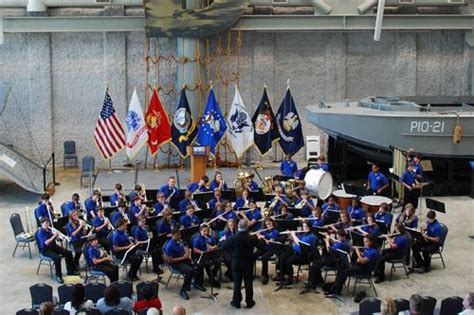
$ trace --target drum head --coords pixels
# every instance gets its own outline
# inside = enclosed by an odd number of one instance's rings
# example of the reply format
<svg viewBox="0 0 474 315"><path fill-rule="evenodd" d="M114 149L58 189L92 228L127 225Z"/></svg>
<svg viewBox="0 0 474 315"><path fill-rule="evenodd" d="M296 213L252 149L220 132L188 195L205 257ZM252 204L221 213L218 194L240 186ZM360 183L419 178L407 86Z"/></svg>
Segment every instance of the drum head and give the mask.
<svg viewBox="0 0 474 315"><path fill-rule="evenodd" d="M331 174L327 172L320 169L316 170L313 169L308 171L305 177L305 181L306 187L311 194L316 196L321 199L326 199L332 194L333 184L333 180Z"/></svg>
<svg viewBox="0 0 474 315"><path fill-rule="evenodd" d="M334 196L340 198L349 198L351 199L357 197L356 195L346 193L343 189L338 189L340 190L335 190L333 193Z"/></svg>
<svg viewBox="0 0 474 315"><path fill-rule="evenodd" d="M389 198L382 196L365 196L361 198L361 202L368 205L375 206L379 206L383 203L387 203L389 206L392 202L393 201Z"/></svg>

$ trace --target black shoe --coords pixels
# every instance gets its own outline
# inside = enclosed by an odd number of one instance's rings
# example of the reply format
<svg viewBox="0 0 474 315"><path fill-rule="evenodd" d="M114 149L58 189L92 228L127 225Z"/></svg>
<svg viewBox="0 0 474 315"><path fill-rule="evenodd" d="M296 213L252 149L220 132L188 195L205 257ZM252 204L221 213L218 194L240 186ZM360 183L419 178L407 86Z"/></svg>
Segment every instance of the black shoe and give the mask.
<svg viewBox="0 0 474 315"><path fill-rule="evenodd" d="M324 295L326 296L334 294L331 290L324 290Z"/></svg>
<svg viewBox="0 0 474 315"><path fill-rule="evenodd" d="M160 275L164 273L164 271L160 268L157 269L153 271L155 274Z"/></svg>
<svg viewBox="0 0 474 315"><path fill-rule="evenodd" d="M302 294L302 295L310 292L310 289L307 287L301 291L300 290L300 294Z"/></svg>
<svg viewBox="0 0 474 315"><path fill-rule="evenodd" d="M67 274L69 276L76 276L80 275L80 272L74 271L68 271Z"/></svg>
<svg viewBox="0 0 474 315"><path fill-rule="evenodd" d="M384 282L386 280L379 278L378 277L375 281L376 284Z"/></svg>
<svg viewBox="0 0 474 315"><path fill-rule="evenodd" d="M189 296L185 290L181 290L179 294L180 294L180 297L186 300L189 300L190 299Z"/></svg>
<svg viewBox="0 0 474 315"><path fill-rule="evenodd" d="M251 302L246 303L246 308L249 309L253 308L256 304L255 301L251 301Z"/></svg>
<svg viewBox="0 0 474 315"><path fill-rule="evenodd" d="M204 291L203 292L207 290L202 286L198 284L194 283L193 286L194 288L200 291Z"/></svg>
<svg viewBox="0 0 474 315"><path fill-rule="evenodd" d="M426 273L430 272L431 268L429 267L424 267L423 269L424 273Z"/></svg>
<svg viewBox="0 0 474 315"><path fill-rule="evenodd" d="M283 285L286 286L292 285L293 284L293 280L291 279L287 279L289 280L283 281Z"/></svg>
<svg viewBox="0 0 474 315"><path fill-rule="evenodd" d="M268 276L262 276L262 284L264 285L268 284L269 280Z"/></svg>
<svg viewBox="0 0 474 315"><path fill-rule="evenodd" d="M57 276L56 278L56 282L60 284L63 284L64 282L63 278L61 276Z"/></svg>
<svg viewBox="0 0 474 315"><path fill-rule="evenodd" d="M278 281L282 281L284 278L281 276L276 276L272 278L272 281L277 282Z"/></svg>
<svg viewBox="0 0 474 315"><path fill-rule="evenodd" d="M190 292L191 290L191 286L190 285L185 287L184 286L184 290Z"/></svg>
<svg viewBox="0 0 474 315"><path fill-rule="evenodd" d="M239 303L232 301L230 303L231 306L236 308L239 309L241 308L240 303Z"/></svg>

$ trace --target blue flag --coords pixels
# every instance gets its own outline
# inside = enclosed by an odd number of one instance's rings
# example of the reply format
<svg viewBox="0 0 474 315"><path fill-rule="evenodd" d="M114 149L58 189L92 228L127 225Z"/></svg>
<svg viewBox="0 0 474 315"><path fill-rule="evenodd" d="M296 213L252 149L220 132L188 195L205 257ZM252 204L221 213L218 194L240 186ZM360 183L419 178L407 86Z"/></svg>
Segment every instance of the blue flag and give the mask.
<svg viewBox="0 0 474 315"><path fill-rule="evenodd" d="M215 152L215 149L217 145L223 137L227 129L226 121L225 121L213 92L212 87L211 89L208 98L205 110L201 119L198 133L197 137L197 141L201 146L210 146L210 151L214 156Z"/></svg>
<svg viewBox="0 0 474 315"><path fill-rule="evenodd" d="M196 123L193 118L190 109L186 95L185 90L186 89L182 89L181 94L176 112L174 113L173 120L171 125L172 137L172 142L174 146L178 149L179 153L182 158L186 158L188 154L187 153L187 147L191 144L195 137L197 133Z"/></svg>
<svg viewBox="0 0 474 315"><path fill-rule="evenodd" d="M273 141L277 140L279 137L278 131L276 127L275 118L268 96L266 88L264 88L263 94L259 104L252 118L252 122L254 126L254 142L258 151L262 156L269 152L272 147Z"/></svg>
<svg viewBox="0 0 474 315"><path fill-rule="evenodd" d="M302 126L294 101L289 88L288 87L285 97L276 114L276 122L280 136L279 143L286 156L288 154L293 155L299 151L304 145Z"/></svg>

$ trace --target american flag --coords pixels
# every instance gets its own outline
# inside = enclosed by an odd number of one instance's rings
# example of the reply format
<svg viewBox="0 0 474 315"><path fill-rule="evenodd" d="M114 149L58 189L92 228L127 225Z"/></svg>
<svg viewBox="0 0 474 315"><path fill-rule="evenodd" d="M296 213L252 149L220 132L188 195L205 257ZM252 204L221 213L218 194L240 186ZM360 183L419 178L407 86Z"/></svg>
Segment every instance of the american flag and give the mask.
<svg viewBox="0 0 474 315"><path fill-rule="evenodd" d="M106 161L119 151L125 146L125 132L116 115L112 100L108 91L108 89L105 94L102 110L101 110L97 124L95 128L94 137L95 142L100 153Z"/></svg>

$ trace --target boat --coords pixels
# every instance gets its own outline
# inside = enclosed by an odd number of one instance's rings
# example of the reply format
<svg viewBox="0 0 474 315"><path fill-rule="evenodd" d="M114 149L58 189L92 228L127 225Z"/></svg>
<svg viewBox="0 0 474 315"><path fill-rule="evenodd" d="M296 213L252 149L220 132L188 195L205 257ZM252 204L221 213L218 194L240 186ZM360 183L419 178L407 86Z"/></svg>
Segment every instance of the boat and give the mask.
<svg viewBox="0 0 474 315"><path fill-rule="evenodd" d="M404 97L373 96L358 100L347 100L339 102L329 103L322 101L315 105L306 106L308 120L330 136L336 139L342 139L373 151L383 151L388 152L395 148L404 151L413 150L427 157L437 158L474 159L474 97Z"/></svg>

